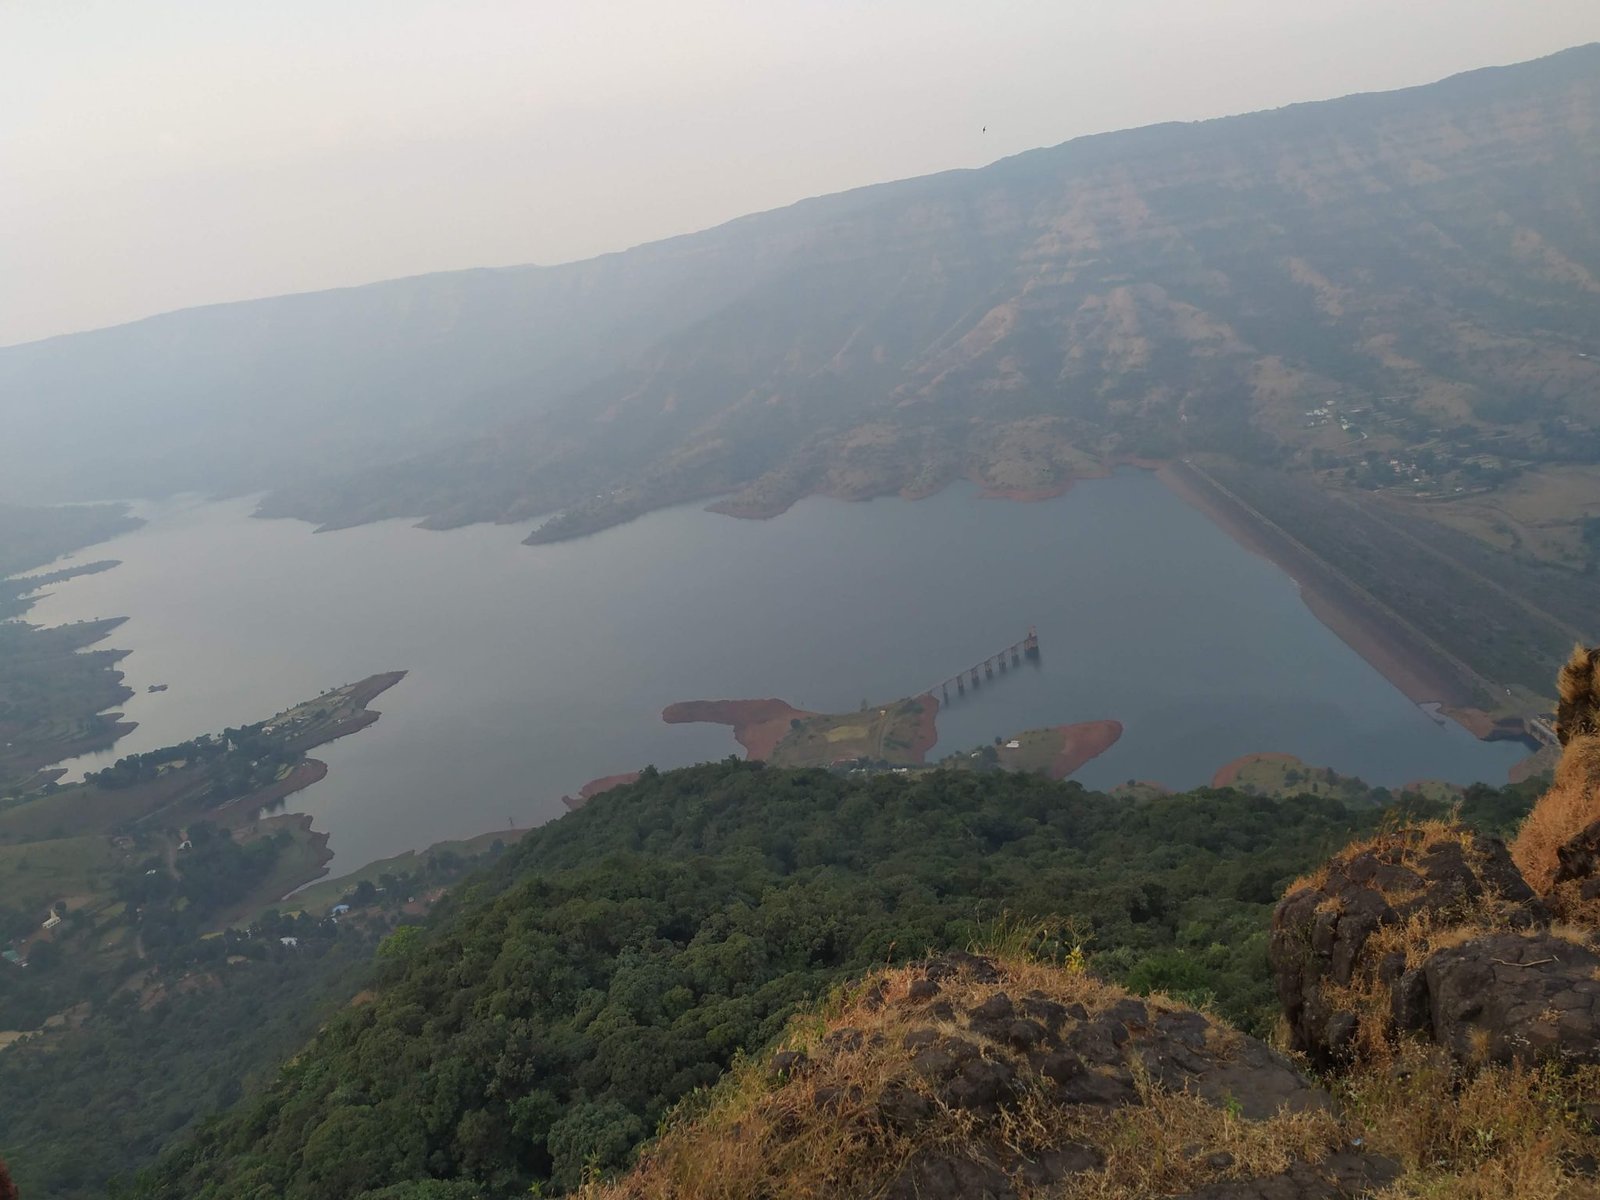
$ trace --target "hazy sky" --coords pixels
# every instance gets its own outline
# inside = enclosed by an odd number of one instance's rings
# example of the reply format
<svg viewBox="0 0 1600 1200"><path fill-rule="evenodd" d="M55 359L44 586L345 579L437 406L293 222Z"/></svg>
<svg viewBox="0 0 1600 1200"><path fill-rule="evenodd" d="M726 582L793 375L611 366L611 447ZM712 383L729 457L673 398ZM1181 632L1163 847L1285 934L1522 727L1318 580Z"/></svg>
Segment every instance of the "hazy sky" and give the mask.
<svg viewBox="0 0 1600 1200"><path fill-rule="evenodd" d="M457 267L570 260L693 229L818 193L990 160L1085 133L1419 83L1472 67L1527 59L1600 37L1598 0L1053 0L1039 3L930 0L572 0L451 0L0 0L0 345L125 320L167 309Z"/></svg>

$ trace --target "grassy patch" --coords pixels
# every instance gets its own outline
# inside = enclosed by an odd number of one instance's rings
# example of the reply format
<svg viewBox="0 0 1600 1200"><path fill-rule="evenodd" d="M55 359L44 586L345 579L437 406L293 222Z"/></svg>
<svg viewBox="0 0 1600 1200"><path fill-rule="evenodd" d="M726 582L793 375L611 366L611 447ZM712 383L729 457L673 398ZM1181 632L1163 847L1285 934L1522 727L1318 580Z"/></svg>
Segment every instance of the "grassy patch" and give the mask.
<svg viewBox="0 0 1600 1200"><path fill-rule="evenodd" d="M369 882L376 886L383 875L418 875L429 859L444 855L454 855L464 859L475 857L489 852L497 840L508 847L520 839L526 830L489 831L472 838L439 842L421 851L411 851L371 862L353 872L314 883L295 893L291 899L292 905L314 915L322 914L352 891L361 882Z"/></svg>
<svg viewBox="0 0 1600 1200"><path fill-rule="evenodd" d="M1048 773L1062 749L1064 738L1063 731L1057 727L1027 731L1017 735L998 747L999 762L1005 769L1033 773ZM1012 740L1018 743L1016 748L1009 747Z"/></svg>
<svg viewBox="0 0 1600 1200"><path fill-rule="evenodd" d="M6 884L6 904L16 908L37 908L42 922L49 906L58 900L97 892L106 886L110 875L124 857L106 838L97 835L36 842L17 846L0 846L0 877Z"/></svg>
<svg viewBox="0 0 1600 1200"><path fill-rule="evenodd" d="M924 698L905 698L886 705L846 714L819 714L802 719L778 744L769 758L774 765L793 767L812 766L828 767L838 762L864 759L899 766L921 766L929 738L923 736Z"/></svg>

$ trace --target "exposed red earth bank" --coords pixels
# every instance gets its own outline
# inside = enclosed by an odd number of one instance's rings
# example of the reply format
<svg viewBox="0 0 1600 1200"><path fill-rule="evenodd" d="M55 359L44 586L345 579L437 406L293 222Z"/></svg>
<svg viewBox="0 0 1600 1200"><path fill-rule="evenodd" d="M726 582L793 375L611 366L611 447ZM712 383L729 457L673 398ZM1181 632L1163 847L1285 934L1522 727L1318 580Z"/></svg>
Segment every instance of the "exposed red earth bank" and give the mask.
<svg viewBox="0 0 1600 1200"><path fill-rule="evenodd" d="M662 719L671 724L704 722L731 725L736 740L745 750L750 759L768 759L781 740L789 733L791 720L813 717L817 714L797 709L777 698L744 700L696 700L669 704L662 712Z"/></svg>
<svg viewBox="0 0 1600 1200"><path fill-rule="evenodd" d="M1123 727L1119 721L1107 719L1060 726L1062 744L1048 772L1051 779L1064 780L1114 745L1122 737Z"/></svg>

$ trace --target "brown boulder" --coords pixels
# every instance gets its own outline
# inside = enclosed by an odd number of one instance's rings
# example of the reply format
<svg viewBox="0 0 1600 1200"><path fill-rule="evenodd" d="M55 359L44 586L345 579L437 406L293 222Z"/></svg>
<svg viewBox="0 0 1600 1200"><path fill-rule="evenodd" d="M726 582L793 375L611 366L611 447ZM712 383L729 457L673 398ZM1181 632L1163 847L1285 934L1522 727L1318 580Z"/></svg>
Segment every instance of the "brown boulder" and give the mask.
<svg viewBox="0 0 1600 1200"><path fill-rule="evenodd" d="M1458 1061L1469 1063L1559 1059L1576 1062L1600 1063L1600 953L1543 930L1526 933L1509 932L1481 937L1432 953L1421 968L1422 989L1427 999L1427 1022L1420 1032L1448 1049Z"/></svg>
<svg viewBox="0 0 1600 1200"><path fill-rule="evenodd" d="M1289 892L1274 913L1268 952L1293 1047L1324 1067L1385 1046L1405 1033L1439 1044L1463 1064L1556 1058L1600 1062L1600 956L1570 929L1552 930L1550 911L1521 878L1502 843L1461 829L1432 825L1399 831L1338 855L1314 881Z"/></svg>

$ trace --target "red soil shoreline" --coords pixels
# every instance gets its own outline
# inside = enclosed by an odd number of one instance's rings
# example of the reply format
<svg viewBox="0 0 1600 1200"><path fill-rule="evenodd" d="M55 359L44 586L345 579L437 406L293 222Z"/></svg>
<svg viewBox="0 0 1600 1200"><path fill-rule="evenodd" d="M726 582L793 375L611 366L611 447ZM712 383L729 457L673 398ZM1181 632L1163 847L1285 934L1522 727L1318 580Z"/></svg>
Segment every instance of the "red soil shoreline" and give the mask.
<svg viewBox="0 0 1600 1200"><path fill-rule="evenodd" d="M325 762L315 759L306 759L296 765L282 778L264 788L229 802L221 807L220 811L237 806L259 812L283 801L290 795L322 780L328 773L328 767Z"/></svg>
<svg viewBox="0 0 1600 1200"><path fill-rule="evenodd" d="M569 810L575 811L592 798L614 788L635 782L642 774L638 770L600 777L587 782L580 788L576 797L563 795L562 802Z"/></svg>
<svg viewBox="0 0 1600 1200"><path fill-rule="evenodd" d="M919 762L925 761L926 755L936 744L938 735L936 726L937 716L940 706L939 701L930 693L924 693L914 699L921 703L921 711L907 752Z"/></svg>
<svg viewBox="0 0 1600 1200"><path fill-rule="evenodd" d="M1075 477L1050 485L1029 488L1017 487L999 487L981 484L980 499L993 499L1024 503L1038 502L1055 498L1067 493L1083 478L1095 478L1091 477Z"/></svg>
<svg viewBox="0 0 1600 1200"><path fill-rule="evenodd" d="M809 718L818 714L796 709L777 698L743 700L698 700L673 703L662 710L662 719L668 723L716 723L732 726L735 740L745 749L749 759L768 759L782 738L790 732L790 720Z"/></svg>
<svg viewBox="0 0 1600 1200"><path fill-rule="evenodd" d="M789 721L817 715L793 707L780 700L770 699L690 701L669 705L663 712L663 719L670 723L706 722L732 725L737 740L751 759L767 759L790 730ZM1050 778L1058 780L1066 778L1113 746L1122 736L1124 726L1117 720L1098 720L1054 727L1062 739L1047 772ZM913 698L921 707L905 756L917 763L923 763L938 741L937 718L941 703L929 692ZM593 787L598 791L635 778L636 774L625 776L608 776L587 785L576 802L568 800L569 807L577 807Z"/></svg>
<svg viewBox="0 0 1600 1200"><path fill-rule="evenodd" d="M1257 752L1244 755L1223 765L1213 775L1210 786L1216 788L1233 787L1241 773L1248 766L1261 762L1287 762L1291 763L1299 761L1295 755L1282 752Z"/></svg>
<svg viewBox="0 0 1600 1200"><path fill-rule="evenodd" d="M1063 744L1053 760L1048 773L1052 780L1064 780L1113 746L1122 737L1123 727L1118 720L1106 719L1059 726Z"/></svg>

